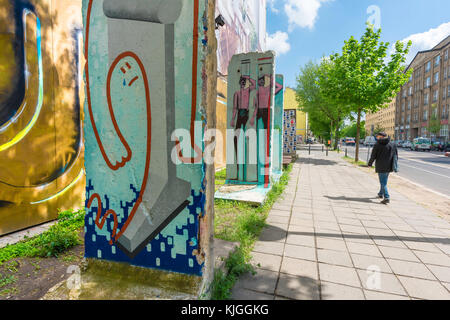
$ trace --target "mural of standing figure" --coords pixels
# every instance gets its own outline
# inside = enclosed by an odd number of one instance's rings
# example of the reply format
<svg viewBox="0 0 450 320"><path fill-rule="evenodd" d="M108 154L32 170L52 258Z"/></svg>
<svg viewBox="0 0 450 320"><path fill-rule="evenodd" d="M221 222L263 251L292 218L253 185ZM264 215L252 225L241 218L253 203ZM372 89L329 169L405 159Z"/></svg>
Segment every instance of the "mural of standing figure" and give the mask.
<svg viewBox="0 0 450 320"><path fill-rule="evenodd" d="M235 160L238 165L237 168L237 175L239 178L239 171L240 165L238 162L238 141L241 134L244 135L247 123L249 119L250 95L252 91L256 89L256 82L248 76L241 76L239 83L240 87L239 91L235 92L233 99L233 113L231 122L230 126L236 130L236 135L234 136L234 140ZM245 175L245 171L243 174Z"/></svg>
<svg viewBox="0 0 450 320"><path fill-rule="evenodd" d="M228 109L228 128L233 134L228 137L233 144L227 147L227 181L236 184L263 185L267 188L270 180L272 155L270 145L272 144L274 123L273 111L275 91L275 83L274 66L275 56L272 51L262 53L256 52L234 55L229 65L228 72L228 97L233 97L233 107ZM259 155L259 150L264 150L264 155Z"/></svg>
<svg viewBox="0 0 450 320"><path fill-rule="evenodd" d="M271 117L272 91L274 79L272 74L265 74L258 78L258 89L254 101L254 112L250 123L253 127L256 117L258 134L262 134L260 130L264 129L263 134L264 136L260 138L265 147L264 178L264 184L266 188L269 183L269 178L270 174L269 169L270 163L270 147L271 125L272 120ZM282 86L277 83L276 84L275 94L282 90Z"/></svg>

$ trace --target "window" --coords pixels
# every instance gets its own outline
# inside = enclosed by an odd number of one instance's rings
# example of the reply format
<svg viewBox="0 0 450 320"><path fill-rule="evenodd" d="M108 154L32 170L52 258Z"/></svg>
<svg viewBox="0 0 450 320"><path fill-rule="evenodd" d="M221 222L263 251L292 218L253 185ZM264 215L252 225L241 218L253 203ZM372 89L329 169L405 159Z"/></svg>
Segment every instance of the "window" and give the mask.
<svg viewBox="0 0 450 320"><path fill-rule="evenodd" d="M436 102L438 100L438 96L439 90L435 90L433 93L433 102Z"/></svg>
<svg viewBox="0 0 450 320"><path fill-rule="evenodd" d="M448 60L448 56L449 50L447 49L444 54L444 55L445 58L443 59Z"/></svg>
<svg viewBox="0 0 450 320"><path fill-rule="evenodd" d="M423 113L423 121L427 121L428 119L428 110L425 110Z"/></svg>
<svg viewBox="0 0 450 320"><path fill-rule="evenodd" d="M427 106L429 102L429 95L427 92L424 96L424 105Z"/></svg>
<svg viewBox="0 0 450 320"><path fill-rule="evenodd" d="M447 125L441 125L440 132L440 136L443 137L448 137L449 133L449 126Z"/></svg>
<svg viewBox="0 0 450 320"><path fill-rule="evenodd" d="M401 120L401 124L404 124L404 115L402 115Z"/></svg>
<svg viewBox="0 0 450 320"><path fill-rule="evenodd" d="M408 91L409 96L411 96L413 91L412 92L413 88L411 87L409 87L409 93Z"/></svg>
<svg viewBox="0 0 450 320"><path fill-rule="evenodd" d="M414 100L414 107L417 108L419 104L418 101L418 97L415 97Z"/></svg>
<svg viewBox="0 0 450 320"><path fill-rule="evenodd" d="M428 61L426 65L425 71L426 73L430 71L431 67L431 61Z"/></svg>
<svg viewBox="0 0 450 320"><path fill-rule="evenodd" d="M431 86L431 81L430 77L427 77L425 83L425 88L427 88Z"/></svg>
<svg viewBox="0 0 450 320"><path fill-rule="evenodd" d="M445 104L442 109L441 115L441 119L447 119L448 117L449 106L448 103L445 107Z"/></svg>
<svg viewBox="0 0 450 320"><path fill-rule="evenodd" d="M435 67L439 65L440 63L440 55L436 57L435 57L434 61L434 65Z"/></svg>
<svg viewBox="0 0 450 320"><path fill-rule="evenodd" d="M405 111L405 102L402 102L401 112L402 110L402 112Z"/></svg>
<svg viewBox="0 0 450 320"><path fill-rule="evenodd" d="M416 111L413 116L413 120L414 122L418 122L418 114Z"/></svg>
<svg viewBox="0 0 450 320"><path fill-rule="evenodd" d="M447 69L444 69L444 79L448 78L447 77Z"/></svg>
<svg viewBox="0 0 450 320"><path fill-rule="evenodd" d="M406 96L406 89L404 89L402 95L403 98L407 97Z"/></svg>
<svg viewBox="0 0 450 320"><path fill-rule="evenodd" d="M408 110L411 110L411 103L412 103L410 99L408 102Z"/></svg>
<svg viewBox="0 0 450 320"><path fill-rule="evenodd" d="M432 118L435 119L437 118L438 108L438 107L434 108L433 107L432 114Z"/></svg>
<svg viewBox="0 0 450 320"><path fill-rule="evenodd" d="M408 115L407 118L407 124L410 124L411 116L412 115Z"/></svg>
<svg viewBox="0 0 450 320"><path fill-rule="evenodd" d="M442 97L444 101L446 98L446 92L447 91L443 90L443 96Z"/></svg>
<svg viewBox="0 0 450 320"><path fill-rule="evenodd" d="M437 84L439 81L439 72L436 72L434 75L434 84Z"/></svg>

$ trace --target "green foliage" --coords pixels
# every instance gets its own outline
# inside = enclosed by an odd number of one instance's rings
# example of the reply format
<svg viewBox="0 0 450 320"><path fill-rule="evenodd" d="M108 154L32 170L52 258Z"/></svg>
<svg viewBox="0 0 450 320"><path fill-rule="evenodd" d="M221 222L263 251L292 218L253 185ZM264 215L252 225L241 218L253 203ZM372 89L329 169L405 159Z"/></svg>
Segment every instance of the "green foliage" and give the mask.
<svg viewBox="0 0 450 320"><path fill-rule="evenodd" d="M437 108L436 104L433 104L432 106L432 110L430 118L428 125L428 131L431 134L435 136L438 136L440 132L441 127L441 123L436 114L437 114Z"/></svg>
<svg viewBox="0 0 450 320"><path fill-rule="evenodd" d="M212 286L212 299L217 300L225 300L230 298L231 290L238 279L242 274L249 272L254 272L254 268L250 263L252 249L262 230L265 226L265 221L269 211L278 197L282 194L289 179L289 174L293 168L291 164L283 173L279 182L274 185L269 193L265 202L262 206L256 207L245 203L232 201L218 200L215 201L215 236L220 239L233 242L238 242L239 246L232 252L226 260L225 265L226 273L221 270L216 270Z"/></svg>
<svg viewBox="0 0 450 320"><path fill-rule="evenodd" d="M16 244L10 245L0 249L0 264L17 257L56 257L60 254L68 249L81 243L78 233L84 224L84 218L85 214L84 209L77 211L68 211L60 212L58 216L58 222L52 226L45 232L35 237L29 238Z"/></svg>
<svg viewBox="0 0 450 320"><path fill-rule="evenodd" d="M300 70L300 74L297 78L297 83L296 98L300 106L300 110L309 114L310 130L317 136L327 139L331 137L333 130L336 143L339 139L339 134L343 121L349 115L349 108L344 104L338 103L334 100L328 98L324 93L324 88L320 85L318 81L327 72L332 69L332 63L324 59L320 64L315 63L310 61Z"/></svg>
<svg viewBox="0 0 450 320"><path fill-rule="evenodd" d="M395 46L395 51L387 60L387 54L389 43L380 41L381 29L375 31L372 25L368 25L364 34L358 42L353 36L345 42L341 53L330 55L330 63L324 64L324 72L320 73L318 84L322 89L323 95L337 104L348 105L357 116L357 129L356 140L360 139L360 130L361 114L369 112L375 112L387 106L407 81L413 70L405 71L406 57L412 44L410 41L406 46L398 40ZM355 162L359 159L359 143L356 147Z"/></svg>
<svg viewBox="0 0 450 320"><path fill-rule="evenodd" d="M356 120L349 125L343 128L341 133L342 137L351 137L356 138L357 132L357 125ZM365 133L365 121L362 121L360 125L361 134L360 135L360 139L365 139L366 134Z"/></svg>
<svg viewBox="0 0 450 320"><path fill-rule="evenodd" d="M0 288L2 288L8 285L16 282L18 278L12 275L8 275L4 276L0 274Z"/></svg>

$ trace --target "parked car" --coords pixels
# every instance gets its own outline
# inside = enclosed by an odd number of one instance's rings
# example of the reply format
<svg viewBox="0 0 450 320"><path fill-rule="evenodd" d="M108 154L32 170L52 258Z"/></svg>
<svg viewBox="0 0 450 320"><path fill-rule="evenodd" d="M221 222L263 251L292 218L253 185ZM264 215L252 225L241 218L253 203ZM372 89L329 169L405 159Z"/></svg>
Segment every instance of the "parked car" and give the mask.
<svg viewBox="0 0 450 320"><path fill-rule="evenodd" d="M443 147L443 151L446 152L450 152L450 143L448 143Z"/></svg>
<svg viewBox="0 0 450 320"><path fill-rule="evenodd" d="M444 143L440 141L435 141L433 142L432 142L431 146L431 150L436 151L443 151L444 149Z"/></svg>
<svg viewBox="0 0 450 320"><path fill-rule="evenodd" d="M402 148L411 149L413 145L411 141L406 141L402 144Z"/></svg>
<svg viewBox="0 0 450 320"><path fill-rule="evenodd" d="M413 141L413 145L411 149L417 151L421 150L426 151L431 151L431 140L427 138L419 137L420 138L415 138Z"/></svg>
<svg viewBox="0 0 450 320"><path fill-rule="evenodd" d="M368 136L365 138L364 145L367 146L374 146L376 144L376 140L374 136Z"/></svg>
<svg viewBox="0 0 450 320"><path fill-rule="evenodd" d="M403 148L403 143L406 141L403 140L397 140L396 142L396 146L401 148L402 146Z"/></svg>
<svg viewBox="0 0 450 320"><path fill-rule="evenodd" d="M356 145L355 138L350 137L346 137L345 140L345 145L348 146L354 146Z"/></svg>

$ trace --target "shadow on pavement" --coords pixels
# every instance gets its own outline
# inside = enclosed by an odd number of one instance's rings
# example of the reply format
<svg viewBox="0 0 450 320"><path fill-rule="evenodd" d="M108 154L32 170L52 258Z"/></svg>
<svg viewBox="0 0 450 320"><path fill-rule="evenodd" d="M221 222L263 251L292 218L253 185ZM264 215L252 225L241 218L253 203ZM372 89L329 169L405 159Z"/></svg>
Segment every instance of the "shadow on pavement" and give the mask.
<svg viewBox="0 0 450 320"><path fill-rule="evenodd" d="M297 235L314 236L328 238L333 238L338 239L342 238L353 239L380 240L395 241L406 241L424 243L433 243L450 244L450 238L441 238L419 237L390 236L374 235L370 235L339 233L333 233L331 230L329 233L325 233L321 232L317 233L309 232L289 232L289 234ZM272 225L268 225L264 230L259 239L261 241L277 241L285 239L287 235L287 231L280 228L280 227Z"/></svg>
<svg viewBox="0 0 450 320"><path fill-rule="evenodd" d="M355 202L371 203L375 204L379 203L378 201L374 201L375 199L378 200L380 199L376 198L355 198L342 196L336 197L328 196L324 196L327 198L331 200L343 200Z"/></svg>

